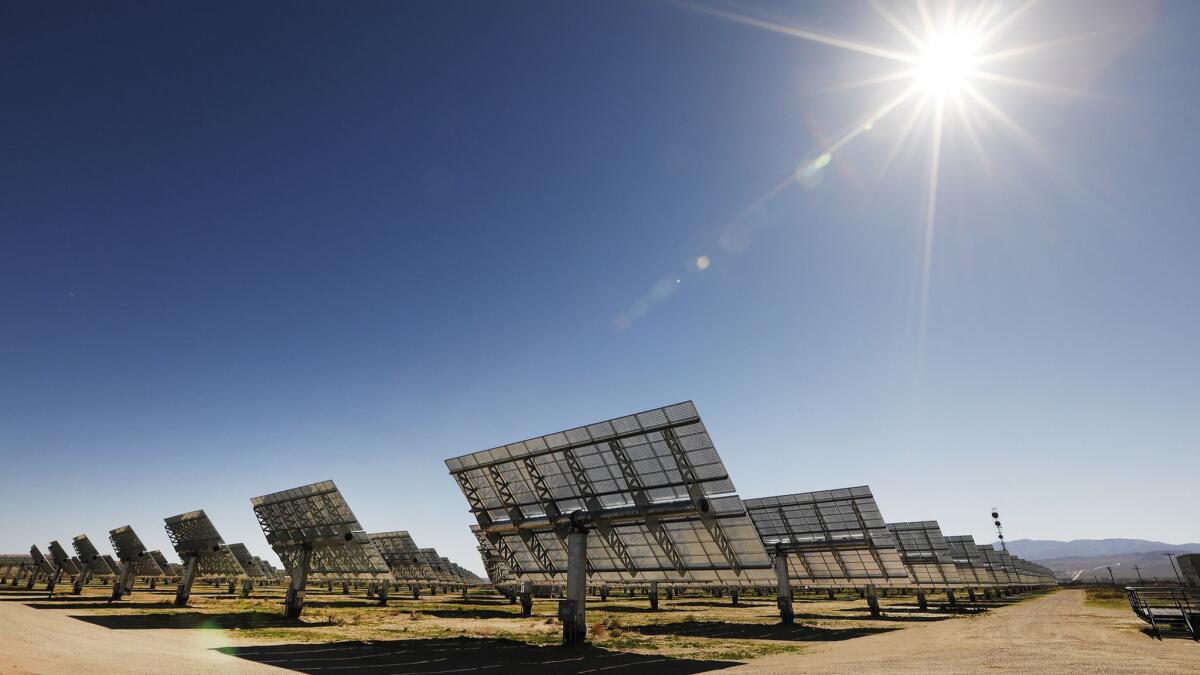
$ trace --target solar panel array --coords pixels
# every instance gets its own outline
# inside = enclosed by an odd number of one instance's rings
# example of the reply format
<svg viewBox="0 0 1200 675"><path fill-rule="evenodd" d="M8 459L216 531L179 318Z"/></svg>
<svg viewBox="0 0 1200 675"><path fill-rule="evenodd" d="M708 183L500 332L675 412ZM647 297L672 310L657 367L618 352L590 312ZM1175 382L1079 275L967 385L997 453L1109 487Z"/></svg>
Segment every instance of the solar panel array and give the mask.
<svg viewBox="0 0 1200 675"><path fill-rule="evenodd" d="M80 571L70 556L57 541L51 541L48 548L49 558L50 562L67 574L73 577L79 575Z"/></svg>
<svg viewBox="0 0 1200 675"><path fill-rule="evenodd" d="M587 549L587 573L590 579L612 583L658 581L697 583L739 583L746 568L766 569L771 564L693 403L686 402L538 437L447 460L447 467L460 486L484 535L515 576L532 581L564 581L567 559L564 518L575 512L593 517L606 511L623 510L640 515L629 521L595 525ZM680 512L656 516L654 509L679 503ZM535 522L557 526L530 528Z"/></svg>
<svg viewBox="0 0 1200 675"><path fill-rule="evenodd" d="M227 545L227 549L234 558L245 575L249 578L255 579L265 577L266 573L259 564L258 559L251 555L247 547L242 543L234 543Z"/></svg>
<svg viewBox="0 0 1200 675"><path fill-rule="evenodd" d="M900 553L901 560L907 569L912 582L919 587L926 586L938 588L957 588L964 584L956 566L948 544L943 536L937 521L918 521L912 522L888 523L887 528L892 535Z"/></svg>
<svg viewBox="0 0 1200 675"><path fill-rule="evenodd" d="M908 573L868 486L847 488L744 500L765 549L772 551L781 550L788 553L789 578L802 584L819 587L840 587L873 584L884 586L907 585Z"/></svg>
<svg viewBox="0 0 1200 675"><path fill-rule="evenodd" d="M35 566L39 573L48 576L53 574L53 566L35 545L30 548L30 557L34 566Z"/></svg>
<svg viewBox="0 0 1200 675"><path fill-rule="evenodd" d="M269 543L280 558L289 574L294 569L302 548L311 546L310 579L391 579L390 569L352 512L332 480L313 484L253 498L252 506Z"/></svg>
<svg viewBox="0 0 1200 675"><path fill-rule="evenodd" d="M154 559L131 527L127 525L109 531L110 542L118 560L123 564L129 564L134 575L138 576L155 577L164 576L165 572Z"/></svg>
<svg viewBox="0 0 1200 675"><path fill-rule="evenodd" d="M220 576L225 577L240 576L248 574L236 557L230 552L223 539L203 509L165 518L165 528L176 552L185 561L191 557L197 558L197 574L204 576Z"/></svg>
<svg viewBox="0 0 1200 675"><path fill-rule="evenodd" d="M438 580L438 576L407 531L391 531L369 534L370 538L376 545L396 580L408 583L428 582Z"/></svg>
<svg viewBox="0 0 1200 675"><path fill-rule="evenodd" d="M78 557L92 574L105 576L115 574L116 570L110 567L108 563L91 542L86 534L75 535L72 541L72 545Z"/></svg>
<svg viewBox="0 0 1200 675"><path fill-rule="evenodd" d="M997 583L996 578L991 572L984 554L975 543L973 537L969 535L945 536L953 560L961 578L967 583L982 586L991 586Z"/></svg>

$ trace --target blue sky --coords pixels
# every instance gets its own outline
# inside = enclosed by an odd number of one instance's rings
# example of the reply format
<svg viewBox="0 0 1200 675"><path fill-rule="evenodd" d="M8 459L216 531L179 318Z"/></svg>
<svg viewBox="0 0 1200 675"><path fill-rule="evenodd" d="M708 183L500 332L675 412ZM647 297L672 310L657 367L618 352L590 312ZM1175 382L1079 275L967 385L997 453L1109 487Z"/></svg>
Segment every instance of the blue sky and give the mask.
<svg viewBox="0 0 1200 675"><path fill-rule="evenodd" d="M829 89L879 71L881 60L661 2L517 3L69 4L46 2L0 8L0 242L0 549L14 551L130 523L152 547L169 550L162 517L204 507L227 539L267 552L249 497L332 477L368 530L408 529L419 543L480 571L465 501L443 466L446 457L686 399L695 400L743 497L871 484L888 520L940 519L946 532L991 541L989 508L1000 506L1010 538L1140 537L1180 542L1198 539L1186 501L1200 468L1200 323L1196 185L1199 7L1191 3L1051 4L1019 18L1002 38L1016 45L1110 28L1110 32L1005 62L1005 72L1077 91L979 84L1034 143L1029 148L976 108L978 149L959 125L944 130L928 279L924 281L932 117L924 112L886 172L880 172L906 113L898 112L836 151L827 165L747 209L895 91L889 88ZM900 48L904 43L865 3L710 5Z"/></svg>

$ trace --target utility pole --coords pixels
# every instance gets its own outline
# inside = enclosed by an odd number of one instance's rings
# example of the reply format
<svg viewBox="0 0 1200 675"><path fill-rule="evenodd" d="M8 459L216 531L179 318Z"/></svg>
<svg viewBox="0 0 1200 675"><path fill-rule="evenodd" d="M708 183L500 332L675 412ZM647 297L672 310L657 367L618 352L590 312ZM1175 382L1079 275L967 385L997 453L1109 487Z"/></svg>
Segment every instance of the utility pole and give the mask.
<svg viewBox="0 0 1200 675"><path fill-rule="evenodd" d="M1133 569L1134 569L1139 581L1139 586L1144 585L1143 579L1140 574L1140 567L1137 565L1133 565Z"/></svg>
<svg viewBox="0 0 1200 675"><path fill-rule="evenodd" d="M995 526L997 530L1000 543L1004 552L1007 552L1006 544L1004 540L1004 536L1001 521L999 520L998 507L993 507L991 514L994 521Z"/></svg>
<svg viewBox="0 0 1200 675"><path fill-rule="evenodd" d="M1173 571L1175 575L1180 586L1184 585L1180 574L1175 564L1174 558L1172 553L1168 552L1162 554L1167 557L1168 557Z"/></svg>
<svg viewBox="0 0 1200 675"><path fill-rule="evenodd" d="M1110 576L1110 580L1111 580L1113 585L1116 586L1117 584L1111 566L1107 566L1107 569Z"/></svg>

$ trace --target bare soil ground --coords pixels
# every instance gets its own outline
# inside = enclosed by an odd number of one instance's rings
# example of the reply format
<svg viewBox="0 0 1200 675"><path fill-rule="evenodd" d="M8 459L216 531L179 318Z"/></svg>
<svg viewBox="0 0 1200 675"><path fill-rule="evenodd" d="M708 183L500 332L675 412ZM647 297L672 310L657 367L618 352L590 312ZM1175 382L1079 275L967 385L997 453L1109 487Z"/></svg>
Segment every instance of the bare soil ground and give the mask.
<svg viewBox="0 0 1200 675"><path fill-rule="evenodd" d="M931 602L930 611L918 611L912 598L882 598L885 617L873 620L857 596L797 598L797 626L779 626L773 597L743 596L737 608L728 599L696 595L661 601L659 612L650 612L645 596L611 595L607 602L589 598L590 645L582 649L560 649L555 599L537 599L532 617L519 617L519 608L492 594L422 596L419 600L393 595L388 607L379 607L360 590L347 594L310 591L303 619L298 623L280 617L282 588L256 589L254 598L241 599L197 582L189 608L172 608L173 587L149 590L140 585L127 601L106 603L107 588L92 585L80 596L0 589L0 673L47 672L279 672L275 667L304 672L353 670L414 673L491 671L533 673L594 672L692 673L736 667L768 672L919 671L966 672L1028 664L1028 670L1102 670L1171 672L1200 670L1200 645L1178 641L1160 643L1141 634L1131 612L1082 604L1081 592L1065 592L1029 600L980 602L980 612L952 612ZM1097 649L1112 656L1089 658Z"/></svg>
<svg viewBox="0 0 1200 675"><path fill-rule="evenodd" d="M900 633L870 636L848 643L832 644L800 657L780 657L761 659L732 672L787 673L802 671L828 673L964 673L996 671L1026 673L1200 673L1200 645L1188 640L1156 640L1144 634L1144 624L1128 610L1101 603L1086 603L1082 590L1063 590L1035 600L1001 608L971 620L924 625Z"/></svg>

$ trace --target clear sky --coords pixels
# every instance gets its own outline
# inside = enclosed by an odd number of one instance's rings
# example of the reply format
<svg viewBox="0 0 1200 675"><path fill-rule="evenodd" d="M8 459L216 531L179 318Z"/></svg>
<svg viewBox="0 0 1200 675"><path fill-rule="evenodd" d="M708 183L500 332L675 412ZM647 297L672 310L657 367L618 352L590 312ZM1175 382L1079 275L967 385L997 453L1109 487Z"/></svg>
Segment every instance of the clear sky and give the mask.
<svg viewBox="0 0 1200 675"><path fill-rule="evenodd" d="M939 519L945 531L991 542L989 508L1000 506L1010 538L1136 537L1195 542L1194 489L1200 470L1200 231L1197 226L1200 3L1042 3L1017 16L988 47L1020 52L991 64L1007 78L973 82L995 109L956 91L938 129L933 107L909 100L865 129L864 116L894 98L906 81L844 87L895 70L894 60L812 39L825 34L912 52L911 44L866 3L709 4L702 7L653 2L4 3L0 17L0 551L133 525L151 547L169 550L162 517L204 507L227 539L267 554L249 497L332 477L369 531L408 529L418 542L480 572L466 502L442 464L451 456L681 400L695 400L742 497L871 484L887 520ZM930 211L932 149L940 137L936 202ZM889 11L909 22L914 6L902 2Z"/></svg>

